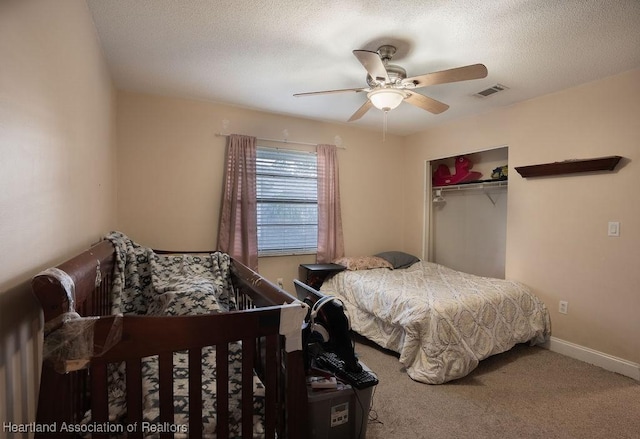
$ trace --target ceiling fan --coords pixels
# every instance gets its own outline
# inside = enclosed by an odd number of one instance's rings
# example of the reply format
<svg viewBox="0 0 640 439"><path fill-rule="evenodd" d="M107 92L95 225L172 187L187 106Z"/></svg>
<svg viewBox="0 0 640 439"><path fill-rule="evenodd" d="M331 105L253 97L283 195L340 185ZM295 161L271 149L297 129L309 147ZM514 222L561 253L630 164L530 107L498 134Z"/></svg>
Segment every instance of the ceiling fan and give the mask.
<svg viewBox="0 0 640 439"><path fill-rule="evenodd" d="M482 64L475 64L407 78L406 70L400 66L389 63L396 51L396 47L389 45L382 45L377 52L365 50L354 50L353 53L368 73L366 80L369 87L329 90L294 94L295 97L344 92L367 92L367 101L350 117L349 122L360 119L370 108L375 107L382 110L386 113L400 105L404 101L435 114L442 113L450 107L446 104L413 91L413 89L434 85L483 78L487 76L487 68Z"/></svg>

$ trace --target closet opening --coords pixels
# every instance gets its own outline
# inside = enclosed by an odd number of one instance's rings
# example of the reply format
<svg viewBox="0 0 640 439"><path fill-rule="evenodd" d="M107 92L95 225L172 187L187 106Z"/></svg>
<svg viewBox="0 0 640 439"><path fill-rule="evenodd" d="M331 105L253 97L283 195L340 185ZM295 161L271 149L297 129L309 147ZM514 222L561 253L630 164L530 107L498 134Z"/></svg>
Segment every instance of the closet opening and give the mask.
<svg viewBox="0 0 640 439"><path fill-rule="evenodd" d="M505 278L508 189L508 146L501 146L496 148L430 160L425 165L425 255L428 260L465 272L478 275L499 278Z"/></svg>

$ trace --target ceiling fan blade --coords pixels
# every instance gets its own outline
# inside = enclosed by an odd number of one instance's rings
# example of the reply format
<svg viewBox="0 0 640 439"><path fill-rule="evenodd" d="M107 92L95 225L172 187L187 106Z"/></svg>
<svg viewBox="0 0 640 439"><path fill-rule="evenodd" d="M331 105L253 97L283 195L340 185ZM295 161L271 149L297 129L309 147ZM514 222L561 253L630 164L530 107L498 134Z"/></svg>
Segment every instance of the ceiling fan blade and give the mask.
<svg viewBox="0 0 640 439"><path fill-rule="evenodd" d="M468 80L479 79L486 77L488 73L486 66L482 64L476 64L472 65L435 72L404 79L403 83L413 82L416 88L421 87L439 84L455 82Z"/></svg>
<svg viewBox="0 0 640 439"><path fill-rule="evenodd" d="M446 111L450 106L434 99L430 98L418 93L413 93L409 92L407 98L406 96L405 101L411 104L430 112L434 114L439 114Z"/></svg>
<svg viewBox="0 0 640 439"><path fill-rule="evenodd" d="M368 88L350 88L348 89L338 89L322 91L311 92L299 93L294 94L293 96L297 97L304 96L310 96L314 95L327 94L347 92L356 92L356 93L368 90Z"/></svg>
<svg viewBox="0 0 640 439"><path fill-rule="evenodd" d="M350 118L347 122L351 122L359 119L373 106L370 100L367 100Z"/></svg>
<svg viewBox="0 0 640 439"><path fill-rule="evenodd" d="M364 67L372 78L385 83L389 82L389 77L384 64L378 53L365 50L353 50L353 53Z"/></svg>

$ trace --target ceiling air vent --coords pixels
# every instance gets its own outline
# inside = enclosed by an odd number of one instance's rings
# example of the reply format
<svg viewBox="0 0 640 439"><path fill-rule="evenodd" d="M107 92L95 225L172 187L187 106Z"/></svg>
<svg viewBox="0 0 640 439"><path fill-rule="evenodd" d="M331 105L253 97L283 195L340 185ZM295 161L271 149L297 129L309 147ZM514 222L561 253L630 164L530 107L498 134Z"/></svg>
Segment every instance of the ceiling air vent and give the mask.
<svg viewBox="0 0 640 439"><path fill-rule="evenodd" d="M485 98L494 94L508 89L509 88L505 86L500 84L497 84L493 86L479 92L473 95L481 98Z"/></svg>

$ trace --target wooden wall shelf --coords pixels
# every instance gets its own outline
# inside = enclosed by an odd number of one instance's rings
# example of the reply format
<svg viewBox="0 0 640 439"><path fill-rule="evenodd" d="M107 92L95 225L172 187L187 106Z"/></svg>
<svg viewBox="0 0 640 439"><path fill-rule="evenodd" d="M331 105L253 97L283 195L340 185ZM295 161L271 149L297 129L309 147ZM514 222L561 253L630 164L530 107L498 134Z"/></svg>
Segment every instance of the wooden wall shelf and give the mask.
<svg viewBox="0 0 640 439"><path fill-rule="evenodd" d="M598 158L573 160L535 165L515 167L516 170L523 178L547 176L576 173L584 172L605 171L613 171L622 157L620 156L608 156Z"/></svg>

